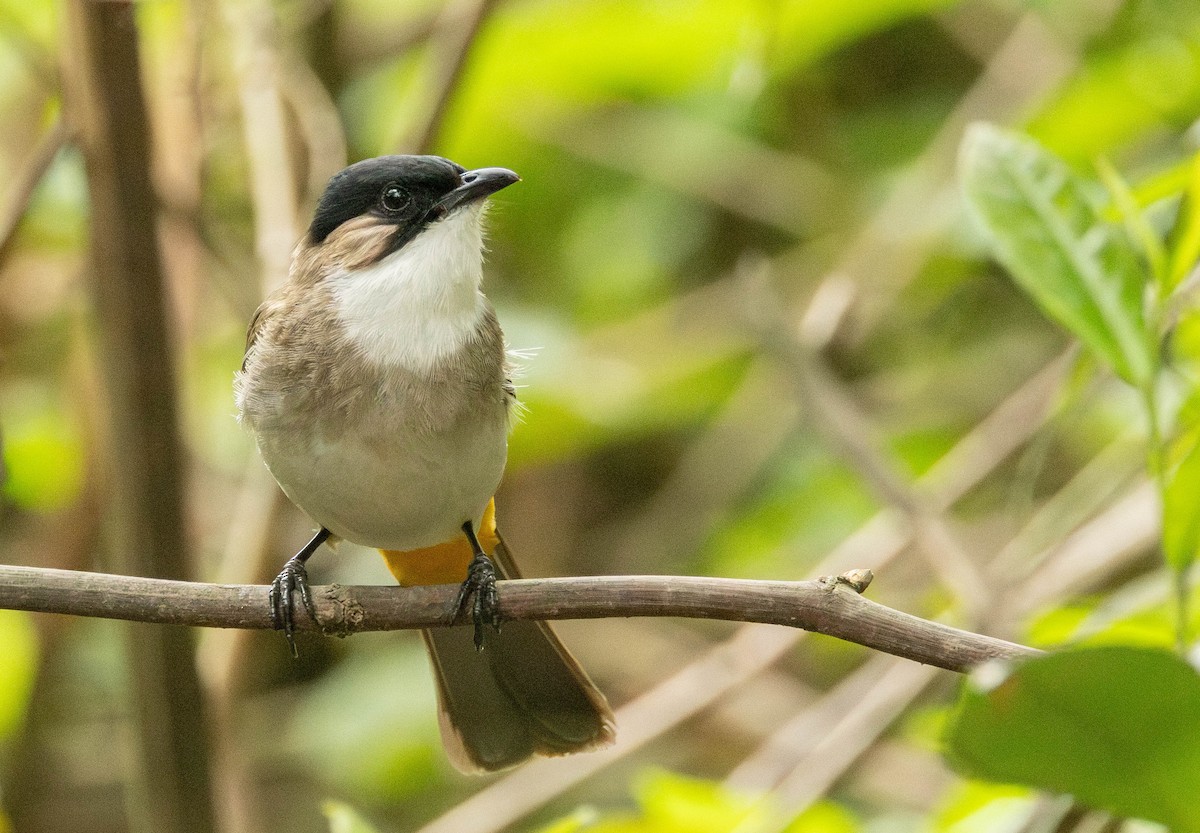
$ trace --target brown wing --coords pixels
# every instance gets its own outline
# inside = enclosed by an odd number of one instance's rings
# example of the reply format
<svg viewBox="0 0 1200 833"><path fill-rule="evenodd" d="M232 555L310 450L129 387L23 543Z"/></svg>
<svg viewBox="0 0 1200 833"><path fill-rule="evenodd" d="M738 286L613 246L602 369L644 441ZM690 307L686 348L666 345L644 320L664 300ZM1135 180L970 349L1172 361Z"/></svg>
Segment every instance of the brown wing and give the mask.
<svg viewBox="0 0 1200 833"><path fill-rule="evenodd" d="M277 305L271 299L267 299L257 308L250 321L247 333L243 362L241 368L243 372L246 368L246 358L267 323L275 311Z"/></svg>

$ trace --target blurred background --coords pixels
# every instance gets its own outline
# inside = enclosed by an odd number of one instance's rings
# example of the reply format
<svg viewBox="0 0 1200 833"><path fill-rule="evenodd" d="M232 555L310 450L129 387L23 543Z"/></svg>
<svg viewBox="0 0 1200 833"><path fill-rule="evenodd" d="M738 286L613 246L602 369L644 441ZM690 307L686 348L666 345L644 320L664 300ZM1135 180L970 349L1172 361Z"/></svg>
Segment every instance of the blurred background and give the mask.
<svg viewBox="0 0 1200 833"><path fill-rule="evenodd" d="M871 598L925 617L1040 646L1085 640L1172 644L1169 580L1157 555L1157 504L1146 481L1136 395L1079 355L989 258L959 199L954 160L965 126L978 119L1024 129L1091 178L1101 157L1123 172L1140 200L1173 206L1200 136L1200 7L1191 0L451 0L443 2L364 0L147 0L134 6L0 0L0 421L4 466L0 560L33 566L154 573L130 560L129 447L141 434L118 382L123 368L158 367L155 428L173 438L144 459L177 486L163 492L172 573L210 582L265 583L312 532L311 522L282 498L235 419L231 388L254 307L279 281L325 180L350 161L392 152L436 152L469 167L510 166L524 181L493 199L486 287L513 347L528 352L519 392L529 411L511 438L509 470L497 500L501 528L528 575L660 573L799 579L863 566L876 572ZM298 663L277 633L202 632L163 642L180 684L149 691L139 650L167 629L0 611L0 830L48 832L158 830L285 831L461 831L994 830L1029 829L1048 800L956 777L939 755L939 732L959 684L954 675L786 629L669 619L566 622L559 631L618 708L619 744L610 752L544 762L488 779L457 775L439 748L431 677L415 633L368 634L342 640L301 636ZM158 319L127 318L88 253L98 189L132 180L84 162L103 104L136 108L136 77L115 81L120 62L139 61L145 130L149 193L165 294ZM311 561L314 583L391 583L376 554L346 546ZM174 768L204 814L157 825L155 776ZM138 166L137 142L110 141L111 161Z"/></svg>

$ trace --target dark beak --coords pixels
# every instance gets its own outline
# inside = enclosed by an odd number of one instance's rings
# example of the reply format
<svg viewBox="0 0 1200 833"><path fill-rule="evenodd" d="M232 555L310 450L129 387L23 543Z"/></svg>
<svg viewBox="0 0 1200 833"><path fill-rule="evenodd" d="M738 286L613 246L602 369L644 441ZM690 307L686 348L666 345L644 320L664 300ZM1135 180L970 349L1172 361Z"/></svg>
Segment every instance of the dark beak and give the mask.
<svg viewBox="0 0 1200 833"><path fill-rule="evenodd" d="M460 206L482 199L520 180L519 176L514 172L505 168L491 167L464 172L461 176L461 185L447 194L436 203L430 213L431 220L444 216Z"/></svg>

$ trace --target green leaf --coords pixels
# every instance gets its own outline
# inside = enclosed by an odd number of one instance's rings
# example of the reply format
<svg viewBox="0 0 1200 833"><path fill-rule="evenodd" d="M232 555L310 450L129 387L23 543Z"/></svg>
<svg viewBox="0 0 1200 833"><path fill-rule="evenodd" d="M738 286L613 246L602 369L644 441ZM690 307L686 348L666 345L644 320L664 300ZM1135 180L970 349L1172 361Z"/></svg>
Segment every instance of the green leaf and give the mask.
<svg viewBox="0 0 1200 833"><path fill-rule="evenodd" d="M1195 70L1195 40L1200 21L1197 3L1156 0L1152 3L1138 4L1139 12L1125 16L1127 25L1132 22L1134 31L1103 48L1088 50L1081 71L1075 72L1044 102L1040 114L1031 122L1030 130L1049 146L1080 160L1113 153L1136 142L1164 124L1184 125L1192 121L1200 98L1200 75ZM1048 6L1070 7L1061 3Z"/></svg>
<svg viewBox="0 0 1200 833"><path fill-rule="evenodd" d="M1183 572L1195 561L1200 547L1200 425L1191 422L1175 442L1176 447L1182 450L1182 456L1177 465L1167 472L1163 503L1163 547L1167 562L1178 572Z"/></svg>
<svg viewBox="0 0 1200 833"><path fill-rule="evenodd" d="M970 677L947 737L948 757L959 770L973 777L1073 794L1080 802L1121 815L1158 821L1177 831L1200 831L1200 804L1194 791L1200 782L1200 674L1170 652L1121 646L1071 650L1035 658L1009 669L990 663Z"/></svg>
<svg viewBox="0 0 1200 833"><path fill-rule="evenodd" d="M37 635L29 615L20 611L0 610L0 643L3 647L3 660L0 664L0 741L9 738L23 721L32 691L37 669L39 648Z"/></svg>
<svg viewBox="0 0 1200 833"><path fill-rule="evenodd" d="M829 801L817 801L793 820L785 829L785 833L856 833L862 828L855 816L843 806Z"/></svg>
<svg viewBox="0 0 1200 833"><path fill-rule="evenodd" d="M757 796L730 791L717 782L686 777L660 770L644 774L635 788L635 797L642 810L647 829L664 833L723 833L737 829L753 829L761 827L773 817L773 808L759 801Z"/></svg>
<svg viewBox="0 0 1200 833"><path fill-rule="evenodd" d="M1104 222L1083 183L1062 161L1028 138L979 123L970 128L962 145L961 174L967 205L989 237L995 255L1024 290L1048 313L1106 361L1118 375L1138 387L1144 386L1154 372L1154 350L1143 316L1144 273L1134 248L1121 228Z"/></svg>
<svg viewBox="0 0 1200 833"><path fill-rule="evenodd" d="M60 413L41 409L48 404L39 402L35 405L23 404L13 409L15 413L6 417L1 451L5 458L0 470L8 476L0 479L0 486L8 497L23 508L46 511L64 507L74 500L82 487L84 472L82 449L79 438L66 418Z"/></svg>
<svg viewBox="0 0 1200 833"><path fill-rule="evenodd" d="M938 831L950 831L956 829L986 830L1003 829L1017 829L1020 820L1027 819L1031 805L1036 801L1036 793L1028 788L968 780L951 789L933 816L934 829Z"/></svg>
<svg viewBox="0 0 1200 833"><path fill-rule="evenodd" d="M537 829L536 833L578 833L591 827L597 820L598 814L594 808L585 806L578 808L568 815Z"/></svg>
<svg viewBox="0 0 1200 833"><path fill-rule="evenodd" d="M1138 244L1156 282L1163 286L1167 283L1167 258L1162 241L1147 220L1133 190L1107 158L1101 156L1097 161L1097 169L1130 239Z"/></svg>
<svg viewBox="0 0 1200 833"><path fill-rule="evenodd" d="M376 828L363 819L353 808L342 802L328 800L322 806L322 811L328 820L330 833L377 833Z"/></svg>
<svg viewBox="0 0 1200 833"><path fill-rule="evenodd" d="M1172 239L1166 288L1168 291L1179 285L1200 260L1200 153L1192 161L1177 224L1171 235Z"/></svg>

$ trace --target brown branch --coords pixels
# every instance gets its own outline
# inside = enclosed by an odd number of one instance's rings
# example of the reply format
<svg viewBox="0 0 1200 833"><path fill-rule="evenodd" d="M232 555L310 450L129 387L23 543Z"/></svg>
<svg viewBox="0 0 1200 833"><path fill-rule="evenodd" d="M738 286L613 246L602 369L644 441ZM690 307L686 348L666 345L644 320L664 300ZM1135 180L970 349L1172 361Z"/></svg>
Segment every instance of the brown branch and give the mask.
<svg viewBox="0 0 1200 833"><path fill-rule="evenodd" d="M864 599L841 577L795 582L671 576L606 576L505 581L500 588L502 617L511 620L542 620L669 616L778 624L829 635L922 663L961 672L989 659L1026 657L1039 653L1034 649L913 616ZM257 629L271 628L266 586L202 584L114 575L0 565L0 608L192 626ZM359 632L446 626L458 589L456 585L412 587L328 585L313 588L318 615L325 633L341 635ZM318 630L297 604L297 626L304 630Z"/></svg>
<svg viewBox="0 0 1200 833"><path fill-rule="evenodd" d="M104 444L111 475L106 517L113 553L125 571L182 579L189 571L184 504L183 447L178 426L173 342L157 233L157 204L151 180L151 137L142 85L138 34L133 3L73 0L65 5L68 35L64 42L64 77L68 79L65 117L76 133L87 171L90 234L88 275L98 363L104 374L107 419ZM196 672L192 634L181 628L131 628L125 628L137 784L131 809L132 827L163 833L207 833L214 829L204 702Z"/></svg>

